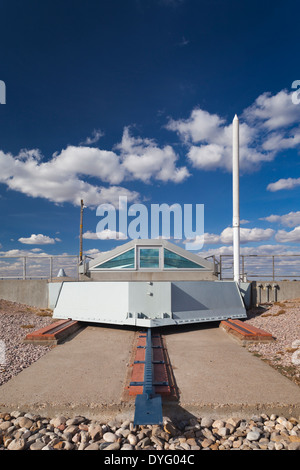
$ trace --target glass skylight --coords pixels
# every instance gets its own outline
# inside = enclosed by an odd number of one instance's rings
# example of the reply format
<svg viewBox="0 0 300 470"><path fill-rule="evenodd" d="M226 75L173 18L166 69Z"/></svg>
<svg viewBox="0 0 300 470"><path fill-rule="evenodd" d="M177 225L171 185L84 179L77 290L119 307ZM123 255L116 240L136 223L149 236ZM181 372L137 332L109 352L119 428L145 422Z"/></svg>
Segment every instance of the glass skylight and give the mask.
<svg viewBox="0 0 300 470"><path fill-rule="evenodd" d="M131 249L121 254L95 267L95 268L108 269L134 269L135 267L135 252L134 248Z"/></svg>
<svg viewBox="0 0 300 470"><path fill-rule="evenodd" d="M164 251L164 268L167 269L182 269L187 268L185 269L194 268L200 269L204 267L186 258L185 258L165 248Z"/></svg>
<svg viewBox="0 0 300 470"><path fill-rule="evenodd" d="M149 268L158 269L159 267L159 248L140 248L139 253L139 267L143 269L144 268Z"/></svg>

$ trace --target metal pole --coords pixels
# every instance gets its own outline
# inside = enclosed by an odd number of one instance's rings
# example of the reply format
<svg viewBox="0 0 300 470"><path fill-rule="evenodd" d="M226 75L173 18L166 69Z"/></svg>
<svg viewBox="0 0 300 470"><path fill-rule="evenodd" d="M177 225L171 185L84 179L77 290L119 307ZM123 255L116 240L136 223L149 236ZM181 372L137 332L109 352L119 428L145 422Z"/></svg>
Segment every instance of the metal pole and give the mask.
<svg viewBox="0 0 300 470"><path fill-rule="evenodd" d="M50 281L52 281L53 273L53 259L51 255L50 257Z"/></svg>
<svg viewBox="0 0 300 470"><path fill-rule="evenodd" d="M83 222L83 212L84 204L82 199L81 200L80 220L80 244L79 261L80 265L82 262L83 257L82 250L82 240Z"/></svg>
<svg viewBox="0 0 300 470"><path fill-rule="evenodd" d="M233 250L234 272L234 279L238 284L240 281L240 228L239 205L239 120L236 114L233 120L233 148L232 171L233 200Z"/></svg>
<svg viewBox="0 0 300 470"><path fill-rule="evenodd" d="M26 278L26 257L24 257L23 260L23 280L27 279Z"/></svg>

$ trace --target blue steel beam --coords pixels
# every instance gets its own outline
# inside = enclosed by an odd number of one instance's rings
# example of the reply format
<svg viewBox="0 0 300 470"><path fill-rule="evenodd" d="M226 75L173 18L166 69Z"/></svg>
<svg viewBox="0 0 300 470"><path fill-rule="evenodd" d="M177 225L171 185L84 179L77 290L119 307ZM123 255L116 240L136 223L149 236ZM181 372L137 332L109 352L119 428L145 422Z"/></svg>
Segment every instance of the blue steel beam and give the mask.
<svg viewBox="0 0 300 470"><path fill-rule="evenodd" d="M145 354L145 358L143 390L143 394L136 396L135 407L134 425L144 425L161 424L163 423L162 408L162 401L160 395L155 394L154 389L153 359L153 350L152 343L151 330L150 327L147 331Z"/></svg>

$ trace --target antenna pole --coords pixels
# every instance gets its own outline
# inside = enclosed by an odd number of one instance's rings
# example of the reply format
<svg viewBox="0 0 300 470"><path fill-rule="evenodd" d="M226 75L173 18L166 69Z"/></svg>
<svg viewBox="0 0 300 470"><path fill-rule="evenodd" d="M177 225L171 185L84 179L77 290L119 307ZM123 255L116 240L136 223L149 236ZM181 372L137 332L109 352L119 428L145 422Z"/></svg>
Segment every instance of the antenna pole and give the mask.
<svg viewBox="0 0 300 470"><path fill-rule="evenodd" d="M233 158L232 162L233 194L233 253L234 275L234 279L239 285L240 281L240 227L239 204L239 120L236 114L233 120Z"/></svg>
<svg viewBox="0 0 300 470"><path fill-rule="evenodd" d="M82 240L83 222L83 214L84 204L82 199L81 198L81 202L80 219L80 248L79 257L79 261L81 264L83 259L82 246Z"/></svg>

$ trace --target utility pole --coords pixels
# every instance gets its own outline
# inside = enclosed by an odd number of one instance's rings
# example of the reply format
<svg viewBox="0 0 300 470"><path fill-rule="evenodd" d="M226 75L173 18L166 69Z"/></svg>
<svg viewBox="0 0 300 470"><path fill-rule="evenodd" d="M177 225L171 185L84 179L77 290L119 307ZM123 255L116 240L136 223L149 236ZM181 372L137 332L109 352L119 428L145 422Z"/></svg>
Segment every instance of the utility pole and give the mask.
<svg viewBox="0 0 300 470"><path fill-rule="evenodd" d="M83 214L84 204L82 199L81 198L81 202L80 219L80 247L79 258L79 262L81 265L83 260L82 245L82 240L83 222Z"/></svg>

